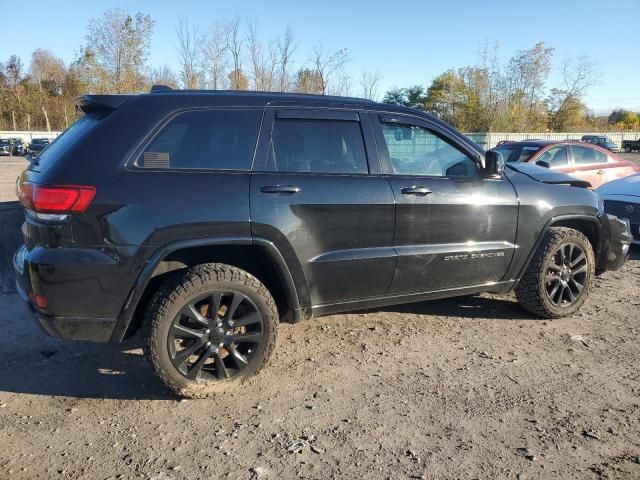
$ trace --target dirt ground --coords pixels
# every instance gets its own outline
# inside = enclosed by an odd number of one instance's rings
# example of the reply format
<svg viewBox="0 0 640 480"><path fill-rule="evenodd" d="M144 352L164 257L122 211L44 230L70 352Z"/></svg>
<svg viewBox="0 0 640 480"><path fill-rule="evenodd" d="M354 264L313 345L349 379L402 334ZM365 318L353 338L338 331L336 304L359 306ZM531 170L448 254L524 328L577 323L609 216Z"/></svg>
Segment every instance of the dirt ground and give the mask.
<svg viewBox="0 0 640 480"><path fill-rule="evenodd" d="M281 324L276 356L264 371L238 392L213 399L180 401L166 392L142 357L135 337L124 345L67 343L44 336L34 325L15 294L0 295L0 478L166 479L199 478L263 479L328 478L386 479L497 478L640 479L640 357L638 313L640 306L640 249L635 249L623 270L599 277L582 312L564 320L544 321L524 313L510 296L474 296L322 318L299 324Z"/></svg>

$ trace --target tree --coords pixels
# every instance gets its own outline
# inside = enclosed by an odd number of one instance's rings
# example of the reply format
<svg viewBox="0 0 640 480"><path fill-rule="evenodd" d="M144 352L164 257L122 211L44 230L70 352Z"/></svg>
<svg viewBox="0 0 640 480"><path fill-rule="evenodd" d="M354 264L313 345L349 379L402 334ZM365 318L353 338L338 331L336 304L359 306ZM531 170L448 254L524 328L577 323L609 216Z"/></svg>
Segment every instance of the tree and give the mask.
<svg viewBox="0 0 640 480"><path fill-rule="evenodd" d="M83 51L83 56L90 73L93 85L100 91L108 91L118 93L137 91L141 90L144 85L146 62L148 57L152 32L154 23L150 16L138 13L133 17L124 9L116 8L105 12L101 18L90 20L88 27L87 44Z"/></svg>
<svg viewBox="0 0 640 480"><path fill-rule="evenodd" d="M231 56L232 64L232 70L229 76L230 89L240 89L237 87L243 84L241 76L242 74L242 66L241 62L242 58L243 40L240 33L240 17L236 16L229 23L226 30L226 48ZM247 85L244 89L248 89L248 82L246 82L246 77L243 77L244 81Z"/></svg>
<svg viewBox="0 0 640 480"><path fill-rule="evenodd" d="M299 93L316 94L323 94L322 86L322 82L319 75L315 70L307 69L301 69L297 72L294 84L294 91Z"/></svg>
<svg viewBox="0 0 640 480"><path fill-rule="evenodd" d="M426 97L424 87L415 84L414 86L403 89L394 88L386 93L382 101L386 103L394 104L420 110L425 110Z"/></svg>
<svg viewBox="0 0 640 480"><path fill-rule="evenodd" d="M616 124L623 121L623 120L628 113L631 113L627 110L623 109L617 109L612 111L610 115L608 117L608 123L612 125Z"/></svg>
<svg viewBox="0 0 640 480"><path fill-rule="evenodd" d="M233 90L248 90L249 86L249 82L244 74L241 70L233 70L229 72L228 77L230 88Z"/></svg>
<svg viewBox="0 0 640 480"><path fill-rule="evenodd" d="M371 100L377 100L379 93L379 84L381 80L381 74L377 71L372 73L363 69L361 76L360 83L361 89L361 93L362 97Z"/></svg>
<svg viewBox="0 0 640 480"><path fill-rule="evenodd" d="M56 92L63 83L66 75L66 68L63 61L48 50L38 49L33 52L29 71L32 78L38 85L40 91L48 90Z"/></svg>
<svg viewBox="0 0 640 480"><path fill-rule="evenodd" d="M153 69L151 73L149 83L152 85L163 85L167 86L171 88L178 88L178 79L175 73L172 71L170 66L165 64L158 68Z"/></svg>
<svg viewBox="0 0 640 480"><path fill-rule="evenodd" d="M198 68L200 49L198 46L199 36L198 28L195 26L190 29L188 21L179 18L176 30L178 41L177 47L180 61L180 79L184 88L193 90L199 88L201 81L201 74Z"/></svg>
<svg viewBox="0 0 640 480"><path fill-rule="evenodd" d="M560 131L570 124L577 125L578 120L576 116L580 113L583 117L586 109L581 99L589 88L599 82L599 75L594 64L588 56L584 55L574 58L565 58L562 65L562 86L552 89L547 100L547 105L550 113L549 126L552 130Z"/></svg>
<svg viewBox="0 0 640 480"><path fill-rule="evenodd" d="M203 62L202 69L205 74L206 81L209 88L216 90L224 88L227 79L225 73L227 67L226 26L220 23L215 23L209 27L208 31L202 40L202 52L201 57Z"/></svg>
<svg viewBox="0 0 640 480"><path fill-rule="evenodd" d="M347 49L341 49L331 53L326 52L321 44L315 46L309 61L316 75L320 82L321 90L322 95L326 95L328 90L330 81L333 75L338 71L340 71L349 60Z"/></svg>
<svg viewBox="0 0 640 480"><path fill-rule="evenodd" d="M278 58L277 63L279 68L278 77L278 89L280 92L284 92L288 91L291 82L290 77L290 67L293 61L292 57L297 47L294 34L289 25L287 27L282 37L277 40L277 50Z"/></svg>
<svg viewBox="0 0 640 480"><path fill-rule="evenodd" d="M248 35L246 40L247 48L249 53L250 75L254 90L259 91L269 91L273 89L275 81L277 66L277 49L275 41L269 42L266 52L262 43L258 37L258 27L256 22L248 22L247 27Z"/></svg>

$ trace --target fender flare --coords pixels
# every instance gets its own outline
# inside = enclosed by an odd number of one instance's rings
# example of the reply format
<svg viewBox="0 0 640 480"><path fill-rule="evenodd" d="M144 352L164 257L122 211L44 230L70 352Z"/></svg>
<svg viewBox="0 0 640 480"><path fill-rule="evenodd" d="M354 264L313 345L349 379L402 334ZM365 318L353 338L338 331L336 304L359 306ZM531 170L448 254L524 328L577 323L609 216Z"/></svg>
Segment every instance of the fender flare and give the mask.
<svg viewBox="0 0 640 480"><path fill-rule="evenodd" d="M158 248L147 261L142 271L138 276L130 292L122 309L110 339L111 343L120 343L124 337L133 317L134 313L151 278L159 263L172 253L185 248L209 246L213 247L218 246L238 245L253 246L263 249L272 261L278 270L278 274L283 282L288 305L294 311L294 321L298 321L303 316L301 302L309 296L306 284L297 286L288 264L274 243L266 239L253 237L203 237L173 241Z"/></svg>
<svg viewBox="0 0 640 480"><path fill-rule="evenodd" d="M586 220L594 224L597 237L596 240L596 245L594 245L594 252L596 256L596 262L599 255L602 243L602 226L598 218L587 214L562 214L550 218L541 230L531 250L528 255L526 260L518 274L514 286L517 285L527 269L544 236L547 229L563 221L579 220L581 221Z"/></svg>

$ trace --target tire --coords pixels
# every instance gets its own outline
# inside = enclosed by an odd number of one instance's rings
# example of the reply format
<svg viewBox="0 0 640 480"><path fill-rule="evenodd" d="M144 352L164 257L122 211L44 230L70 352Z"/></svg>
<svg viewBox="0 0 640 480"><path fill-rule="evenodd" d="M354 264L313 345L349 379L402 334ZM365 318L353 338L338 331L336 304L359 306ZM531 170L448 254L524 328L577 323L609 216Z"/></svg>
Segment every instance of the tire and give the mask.
<svg viewBox="0 0 640 480"><path fill-rule="evenodd" d="M516 296L521 306L528 311L543 318L558 318L570 315L576 312L586 300L595 273L595 257L589 240L579 231L562 227L552 227L547 230L526 271L515 289Z"/></svg>
<svg viewBox="0 0 640 480"><path fill-rule="evenodd" d="M278 312L271 294L259 280L245 271L225 264L202 264L187 269L171 276L152 297L143 326L145 355L164 384L177 395L188 398L203 398L223 393L236 388L260 370L268 361L275 347L278 322Z"/></svg>

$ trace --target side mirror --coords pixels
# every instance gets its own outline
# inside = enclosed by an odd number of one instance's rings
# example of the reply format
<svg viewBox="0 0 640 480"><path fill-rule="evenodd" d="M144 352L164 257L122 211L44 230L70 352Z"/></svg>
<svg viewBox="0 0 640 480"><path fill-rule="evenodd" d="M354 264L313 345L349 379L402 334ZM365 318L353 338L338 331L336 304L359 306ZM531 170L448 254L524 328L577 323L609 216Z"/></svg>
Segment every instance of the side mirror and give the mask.
<svg viewBox="0 0 640 480"><path fill-rule="evenodd" d="M502 154L498 152L493 150L488 150L485 155L485 163L484 170L485 176L491 177L500 176L503 172L505 163Z"/></svg>
<svg viewBox="0 0 640 480"><path fill-rule="evenodd" d="M551 166L549 162L542 160L540 160L536 162L536 165L546 168L551 168Z"/></svg>

